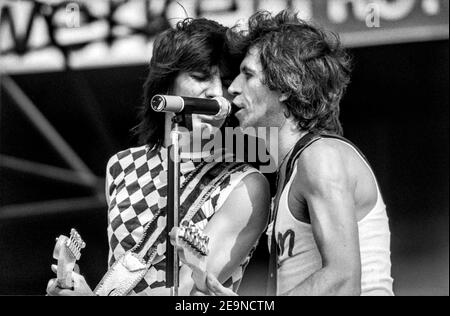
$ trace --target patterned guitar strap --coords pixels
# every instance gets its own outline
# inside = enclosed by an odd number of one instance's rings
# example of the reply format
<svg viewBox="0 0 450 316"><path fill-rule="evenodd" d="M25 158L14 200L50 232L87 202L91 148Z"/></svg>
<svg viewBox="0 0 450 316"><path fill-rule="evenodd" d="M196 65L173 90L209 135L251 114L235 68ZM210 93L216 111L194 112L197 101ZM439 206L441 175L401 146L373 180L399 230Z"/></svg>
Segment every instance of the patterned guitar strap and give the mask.
<svg viewBox="0 0 450 316"><path fill-rule="evenodd" d="M267 284L266 296L277 296L277 279L278 257L278 246L276 240L275 232L275 228L280 196L289 180L295 165L296 160L305 149L315 142L321 138L318 134L308 133L299 140L295 146L287 163L286 168L286 172L284 182L281 190L277 190L278 194L277 194L274 202L273 209L271 217L272 221L272 230L270 246L269 273Z"/></svg>
<svg viewBox="0 0 450 316"><path fill-rule="evenodd" d="M165 259L164 253L166 246L166 206L162 206L151 221L146 225L142 239L130 250L120 257L111 267L95 289L94 294L101 296L126 296L143 279L151 266ZM233 173L247 168L246 164L238 162L230 163L210 163L202 162L192 173L188 175L180 188L180 205L179 212L180 223L186 220L189 221L196 215L202 206L227 177Z"/></svg>

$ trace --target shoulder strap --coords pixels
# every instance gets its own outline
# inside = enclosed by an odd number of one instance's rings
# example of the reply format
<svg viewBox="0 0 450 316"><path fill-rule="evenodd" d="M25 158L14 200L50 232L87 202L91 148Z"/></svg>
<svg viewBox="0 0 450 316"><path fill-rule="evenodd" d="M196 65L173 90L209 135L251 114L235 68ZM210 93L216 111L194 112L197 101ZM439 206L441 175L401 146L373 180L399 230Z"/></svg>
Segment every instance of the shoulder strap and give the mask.
<svg viewBox="0 0 450 316"><path fill-rule="evenodd" d="M316 134L312 133L308 133L299 140L295 146L290 156L286 166L286 175L285 180L283 184L283 189L289 181L291 175L295 166L295 164L302 152L311 145L317 141L321 138L321 135Z"/></svg>
<svg viewBox="0 0 450 316"><path fill-rule="evenodd" d="M287 184L294 168L296 162L303 151L315 142L321 139L335 139L339 140L348 144L356 150L369 166L371 165L365 156L357 146L347 139L341 136L334 134L324 134L326 133L319 134L309 133L301 138L294 148L292 153L287 164L286 173L286 178L283 187Z"/></svg>
<svg viewBox="0 0 450 316"><path fill-rule="evenodd" d="M276 219L279 205L279 201L275 201L274 205L274 209L272 215L272 227L271 242L270 249L269 272L268 280L267 285L267 296L276 296L277 292L277 279L278 257L278 249L276 241L275 230ZM282 192L289 181L290 178L298 158L305 149L321 138L321 136L317 134L312 133L308 133L299 140L295 146L291 154L287 163L284 182L281 189L277 188L277 192ZM280 198L281 194L280 194L275 197L278 199Z"/></svg>

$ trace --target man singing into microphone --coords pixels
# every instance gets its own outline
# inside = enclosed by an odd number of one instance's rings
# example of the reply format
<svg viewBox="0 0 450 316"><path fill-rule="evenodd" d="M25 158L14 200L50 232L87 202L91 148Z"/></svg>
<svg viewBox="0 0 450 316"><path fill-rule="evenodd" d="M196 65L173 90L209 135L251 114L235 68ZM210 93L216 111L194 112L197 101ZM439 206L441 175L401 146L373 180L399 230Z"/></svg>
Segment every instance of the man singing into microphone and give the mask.
<svg viewBox="0 0 450 316"><path fill-rule="evenodd" d="M279 127L279 134L271 141L277 143L279 157L277 189L269 232L271 259L268 295L393 295L391 273L389 221L381 192L374 173L364 156L352 143L342 137L343 130L339 120L340 102L350 79L350 65L348 56L342 47L338 37L298 18L295 14L284 11L274 16L268 12L259 12L250 18L248 32L239 34L230 32L230 38L234 44L230 46L242 51L244 58L241 64L241 72L229 87L229 92L234 95L233 102L241 109L235 114L243 127L254 126ZM215 294L233 294L227 289L223 289L217 281L210 291Z"/></svg>
<svg viewBox="0 0 450 316"><path fill-rule="evenodd" d="M136 129L142 146L123 151L113 156L108 162L106 180L106 194L108 202L108 234L110 250L109 259L110 270L97 288L96 295L169 295L169 290L165 286L165 273L166 267L165 246L166 240L164 232L167 201L167 168L168 154L167 147L170 143L171 120L174 114L155 112L150 105L152 97L158 94L202 98L223 97L223 88L234 76L233 69L237 68L224 45L226 28L213 21L202 19L187 19L156 37L148 77L144 86L144 105L141 122ZM243 163L215 162L223 153L181 151L181 171L180 222L184 219L192 221L210 237L207 270L225 286L237 290L252 251L267 224L270 199L269 185L264 177L258 170ZM122 260L125 252L134 251L148 267L144 276L128 282L116 282L117 288L107 288L106 284L113 284L118 262ZM218 132L224 121L201 115L193 114L188 116L186 124L191 132L183 136L193 142L193 130ZM54 286L54 280L50 280L47 291L50 295L89 295L94 294L82 276L74 273L74 289L60 289ZM185 265L180 267L180 295L196 294L191 270ZM207 191L198 208L194 208L195 201ZM202 144L211 140L202 138ZM133 272L131 267L126 273Z"/></svg>

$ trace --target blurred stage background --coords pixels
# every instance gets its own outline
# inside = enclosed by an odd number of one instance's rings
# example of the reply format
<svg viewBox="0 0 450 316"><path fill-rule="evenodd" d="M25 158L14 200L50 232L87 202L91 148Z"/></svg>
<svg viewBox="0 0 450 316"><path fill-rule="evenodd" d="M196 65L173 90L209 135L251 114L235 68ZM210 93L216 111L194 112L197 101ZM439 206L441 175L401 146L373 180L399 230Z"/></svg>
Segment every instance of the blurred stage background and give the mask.
<svg viewBox="0 0 450 316"><path fill-rule="evenodd" d="M174 1L0 1L0 295L42 295L52 274L50 270L55 237L68 233L71 227L77 228L87 243L79 266L93 288L107 270L106 206L103 181L107 159L118 151L136 144L129 130L135 125L137 109L141 104L142 88L150 58L152 36L186 14ZM396 295L449 295L448 229L449 219L449 82L448 1L433 0L355 1L330 0L264 1L233 0L197 1L180 1L190 16L207 16L228 25L248 16L258 7L276 11L290 5L302 10L302 14L339 32L355 60L352 82L342 103L342 119L346 136L359 146L371 162L379 181L388 209L392 238L392 272ZM263 295L268 254L264 237L244 277L240 295Z"/></svg>

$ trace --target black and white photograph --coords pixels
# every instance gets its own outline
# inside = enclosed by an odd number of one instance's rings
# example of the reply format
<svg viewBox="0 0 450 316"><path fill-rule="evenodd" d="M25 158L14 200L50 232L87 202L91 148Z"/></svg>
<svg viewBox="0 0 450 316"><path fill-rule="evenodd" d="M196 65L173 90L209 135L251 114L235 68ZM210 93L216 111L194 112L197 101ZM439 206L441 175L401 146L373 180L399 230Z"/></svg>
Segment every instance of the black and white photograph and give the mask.
<svg viewBox="0 0 450 316"><path fill-rule="evenodd" d="M129 296L182 297L167 301L167 311L247 311L280 312L279 296L449 296L449 1L439 0L0 0L0 296Z"/></svg>

